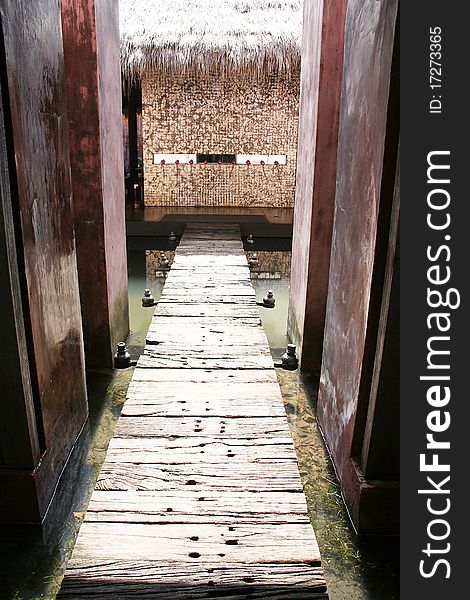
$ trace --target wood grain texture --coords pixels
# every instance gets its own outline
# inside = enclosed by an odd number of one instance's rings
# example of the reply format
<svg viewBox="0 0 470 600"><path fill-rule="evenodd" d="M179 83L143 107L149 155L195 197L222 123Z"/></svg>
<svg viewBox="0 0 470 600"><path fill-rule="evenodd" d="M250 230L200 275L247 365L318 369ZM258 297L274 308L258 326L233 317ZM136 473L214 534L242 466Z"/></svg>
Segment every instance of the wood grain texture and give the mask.
<svg viewBox="0 0 470 600"><path fill-rule="evenodd" d="M137 364L116 431L110 443L59 597L68 598L245 598L326 599L326 588L320 564L320 554L308 516L294 449L267 341L261 323L238 230L232 226L221 228L198 224L188 228L182 239L147 335L146 347ZM197 287L191 287L197 273Z"/></svg>
<svg viewBox="0 0 470 600"><path fill-rule="evenodd" d="M203 352L188 352L176 354L167 354L166 352L155 350L152 345L147 345L137 364L138 368L145 368L156 369L160 368L189 369L224 369L228 368L235 369L273 369L273 364L271 356L266 356L255 354L248 356L234 356L232 352L218 353L218 356L208 355Z"/></svg>
<svg viewBox="0 0 470 600"><path fill-rule="evenodd" d="M96 491L88 508L87 522L159 523L160 524L183 523L206 523L229 524L236 533L240 524L259 524L261 519L266 524L309 523L306 513L306 506L303 493L299 491L291 492L254 491L213 489L193 489L194 486L185 486L176 496L173 490L155 491Z"/></svg>
<svg viewBox="0 0 470 600"><path fill-rule="evenodd" d="M284 564L266 562L261 565L254 563L203 562L196 560L185 563L183 569L181 563L164 563L147 561L79 559L70 570L61 592L61 597L84 600L88 599L105 598L160 600L172 600L176 597L191 600L219 597L238 598L300 600L312 599L327 600L326 585L321 567L299 562Z"/></svg>
<svg viewBox="0 0 470 600"><path fill-rule="evenodd" d="M119 491L155 491L166 492L170 489L176 498L189 488L199 497L203 497L210 491L216 491L223 492L232 490L236 495L239 491L254 492L295 492L301 489L300 478L295 461L273 462L266 461L260 464L252 463L244 464L242 470L234 469L231 463L227 462L222 464L201 463L193 464L152 464L120 463L118 468L112 462L106 462L101 469L96 490ZM275 476L272 475L275 468Z"/></svg>
<svg viewBox="0 0 470 600"><path fill-rule="evenodd" d="M177 417L159 416L153 417L123 416L119 421L114 438L170 438L174 439L198 437L202 436L222 440L226 438L252 440L254 436L258 439L290 436L289 428L285 418L281 417L230 418L211 416L203 418Z"/></svg>
<svg viewBox="0 0 470 600"><path fill-rule="evenodd" d="M246 318L251 318L257 321L259 320L259 312L255 303L220 303L215 298L213 302L201 301L200 303L192 302L182 303L180 302L176 303L172 302L168 303L163 302L159 302L158 307L158 313L159 317L181 317L185 316L198 318L203 317L224 317L232 319Z"/></svg>
<svg viewBox="0 0 470 600"><path fill-rule="evenodd" d="M287 435L281 438L253 439L249 440L237 439L215 440L204 436L187 439L181 438L166 441L150 438L115 438L110 442L107 453L107 461L117 464L121 462L179 464L200 464L209 463L214 464L231 462L234 469L242 469L246 463L281 462L288 461L296 463L294 447L291 438Z"/></svg>
<svg viewBox="0 0 470 600"><path fill-rule="evenodd" d="M134 381L131 385L132 398L128 399L122 410L121 416L142 416L146 415L161 416L232 417L251 417L260 416L285 417L284 407L279 403L275 384L270 382L244 383L231 383L225 384L222 390L219 384L169 381L165 382L153 381ZM165 394L162 398L162 384L165 389Z"/></svg>
<svg viewBox="0 0 470 600"><path fill-rule="evenodd" d="M319 551L309 523L269 524L238 524L233 532L228 524L210 523L197 524L189 523L156 524L152 523L92 522L88 520L82 524L75 548L76 552L83 558L99 557L113 560L125 558L133 560L153 560L173 562L184 562L192 558L189 554L197 552L202 560L214 562L256 562L261 564L267 560L275 562L290 562L295 554L297 562L319 563Z"/></svg>
<svg viewBox="0 0 470 600"><path fill-rule="evenodd" d="M209 369L197 370L183 370L165 369L153 370L135 369L133 376L132 381L138 381L166 383L170 382L206 384L210 383L219 385L222 392L226 385L242 383L274 383L277 385L277 377L274 369L268 370L252 370L240 371L230 368L218 371ZM277 395L279 403L282 404L278 385L277 388ZM128 399L132 400L130 394Z"/></svg>

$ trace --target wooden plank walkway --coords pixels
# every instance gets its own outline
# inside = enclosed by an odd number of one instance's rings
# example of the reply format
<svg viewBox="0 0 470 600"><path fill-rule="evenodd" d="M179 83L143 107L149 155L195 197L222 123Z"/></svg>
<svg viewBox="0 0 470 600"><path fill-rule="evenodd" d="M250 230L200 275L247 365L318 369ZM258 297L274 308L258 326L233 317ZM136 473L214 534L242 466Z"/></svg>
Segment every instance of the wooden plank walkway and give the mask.
<svg viewBox="0 0 470 600"><path fill-rule="evenodd" d="M296 458L266 337L259 316L238 226L189 224L183 236L148 333L147 344L135 370L127 398L63 582L59 598L244 598L327 599L319 551L307 514Z"/></svg>

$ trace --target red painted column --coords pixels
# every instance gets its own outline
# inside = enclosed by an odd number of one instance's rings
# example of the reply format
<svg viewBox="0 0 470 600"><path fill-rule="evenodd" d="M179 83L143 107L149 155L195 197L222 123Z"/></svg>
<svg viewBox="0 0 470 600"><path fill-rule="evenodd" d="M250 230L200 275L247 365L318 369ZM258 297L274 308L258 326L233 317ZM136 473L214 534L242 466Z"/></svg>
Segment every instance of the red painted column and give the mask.
<svg viewBox="0 0 470 600"><path fill-rule="evenodd" d="M10 356L1 369L10 382L2 381L1 416L8 428L7 437L2 435L0 469L0 521L40 522L48 508L59 478L86 420L88 411L85 384L82 327L77 270L69 155L62 38L59 7L55 0L6 0L0 3L1 30L0 59L4 132L2 136L2 217L4 234L2 266L6 269L0 280L12 288L0 287L3 326L1 341L8 345L4 350Z"/></svg>
<svg viewBox="0 0 470 600"><path fill-rule="evenodd" d="M68 110L70 133L70 157L71 161L79 278L87 368L112 368L112 357L117 341L126 339L128 332L127 263L126 259L124 173L122 131L120 57L119 48L118 3L112 0L61 0Z"/></svg>
<svg viewBox="0 0 470 600"><path fill-rule="evenodd" d="M371 0L349 0L345 32L343 77L337 159L337 180L321 374L317 409L319 421L341 482L343 494L356 527L362 533L395 533L398 489L392 470L376 461L375 452L384 452L377 443L380 430L392 433L397 399L388 399L380 393L381 382L386 381L384 367L393 374L388 365L392 360L391 353L383 351L383 359L377 360L378 334L378 321L383 322L382 343L392 349L395 318L383 311L388 309L383 301L385 292L387 251L397 233L391 222L398 217L391 210L394 189L397 149L397 125L391 117L391 106L394 102L391 85L398 0L382 3ZM368 403L368 407L361 404L361 397ZM359 412L368 414L358 419ZM393 277L390 265L388 277Z"/></svg>
<svg viewBox="0 0 470 600"><path fill-rule="evenodd" d="M304 2L304 14L299 128L297 160L296 196L294 214L292 261L288 326L289 336L298 346L302 371L320 372L327 293L336 180L336 160L343 58L344 26L347 0L325 0L321 2Z"/></svg>

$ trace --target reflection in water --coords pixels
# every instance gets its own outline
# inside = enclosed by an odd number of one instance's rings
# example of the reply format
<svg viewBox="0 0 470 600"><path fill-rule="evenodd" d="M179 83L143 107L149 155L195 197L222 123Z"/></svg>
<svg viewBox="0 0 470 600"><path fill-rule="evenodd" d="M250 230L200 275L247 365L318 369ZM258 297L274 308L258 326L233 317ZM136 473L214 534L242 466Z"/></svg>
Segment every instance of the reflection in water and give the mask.
<svg viewBox="0 0 470 600"><path fill-rule="evenodd" d="M289 295L289 279L252 279L252 284L255 290L257 301L262 301L268 290L274 290L275 306L272 310L261 307L259 309L263 327L266 333L271 350L276 356L280 356L285 350L287 343L287 319Z"/></svg>
<svg viewBox="0 0 470 600"><path fill-rule="evenodd" d="M260 314L271 350L278 356L284 352L287 342L286 334L289 290L290 252L257 251L260 266L252 271L252 283L256 293L257 300L261 301L269 289L273 290L276 303L274 309L265 309L260 307ZM141 350L145 344L145 337L150 324L154 310L150 308L142 308L141 299L145 288L149 288L156 301L159 300L165 280L160 265L160 256L163 251L172 265L174 254L171 250L147 249L145 250L128 250L128 267L130 326L131 332L128 342L129 349ZM248 256L253 255L249 251Z"/></svg>
<svg viewBox="0 0 470 600"><path fill-rule="evenodd" d="M132 354L133 349L141 351L145 344L145 338L155 309L142 307L141 299L145 288L150 289L152 295L157 302L159 299L164 285L165 277L155 277L156 268L159 262L155 260L155 266L153 269L153 276L151 276L151 267L147 259L149 255L149 251L143 250L128 250L128 278L129 300L130 335L128 339L128 345ZM165 255L169 256L168 251Z"/></svg>

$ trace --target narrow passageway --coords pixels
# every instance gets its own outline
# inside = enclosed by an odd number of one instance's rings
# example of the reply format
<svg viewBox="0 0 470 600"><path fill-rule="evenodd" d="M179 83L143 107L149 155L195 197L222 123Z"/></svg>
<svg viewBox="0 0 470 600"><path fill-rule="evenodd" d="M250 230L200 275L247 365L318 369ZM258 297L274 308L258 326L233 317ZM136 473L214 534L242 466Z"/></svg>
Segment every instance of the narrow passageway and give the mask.
<svg viewBox="0 0 470 600"><path fill-rule="evenodd" d="M117 597L122 598L208 598L228 595L232 598L327 598L318 545L309 521L295 453L268 344L261 323L238 225L194 224L186 228L148 333L144 353L139 359L115 435L111 442L58 597L89 598Z"/></svg>

